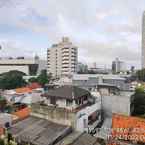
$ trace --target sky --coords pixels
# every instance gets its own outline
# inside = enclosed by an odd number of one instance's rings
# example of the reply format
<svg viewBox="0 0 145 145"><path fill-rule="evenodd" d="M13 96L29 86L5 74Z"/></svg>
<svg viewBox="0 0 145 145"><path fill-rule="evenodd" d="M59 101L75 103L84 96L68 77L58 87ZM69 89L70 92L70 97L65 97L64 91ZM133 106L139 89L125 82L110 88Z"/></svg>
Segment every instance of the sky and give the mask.
<svg viewBox="0 0 145 145"><path fill-rule="evenodd" d="M75 45L78 46L79 56L79 61L86 63L91 63L95 62L99 66L105 66L109 67L112 61L117 57L126 62L127 66L133 65L140 69L141 59L141 42L142 16L145 9L145 0L0 0L0 44L2 48L0 56L4 57L13 56L22 56L31 57L35 55L35 54L39 55L42 59L46 59L47 49L54 43L58 43L63 36L68 36Z"/></svg>

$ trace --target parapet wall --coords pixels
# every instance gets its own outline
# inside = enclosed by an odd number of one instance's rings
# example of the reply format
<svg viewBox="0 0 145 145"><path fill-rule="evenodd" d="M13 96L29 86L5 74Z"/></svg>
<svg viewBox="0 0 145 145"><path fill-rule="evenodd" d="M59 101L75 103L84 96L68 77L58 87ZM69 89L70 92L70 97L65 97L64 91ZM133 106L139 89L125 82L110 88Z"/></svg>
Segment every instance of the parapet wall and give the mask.
<svg viewBox="0 0 145 145"><path fill-rule="evenodd" d="M32 109L31 115L38 117L43 118L56 123L64 125L71 126L74 128L75 128L75 113L69 111L63 108L59 108L52 106L46 106L38 104L32 104L31 111Z"/></svg>

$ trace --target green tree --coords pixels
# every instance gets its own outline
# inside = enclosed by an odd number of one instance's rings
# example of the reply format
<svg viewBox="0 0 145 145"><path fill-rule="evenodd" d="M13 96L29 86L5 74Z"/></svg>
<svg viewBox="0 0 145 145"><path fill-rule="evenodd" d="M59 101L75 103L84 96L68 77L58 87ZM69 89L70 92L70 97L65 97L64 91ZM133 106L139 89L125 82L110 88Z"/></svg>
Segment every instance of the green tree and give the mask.
<svg viewBox="0 0 145 145"><path fill-rule="evenodd" d="M136 73L136 75L138 79L138 80L143 81L145 81L145 69L141 69L143 70L138 70Z"/></svg>
<svg viewBox="0 0 145 145"><path fill-rule="evenodd" d="M4 99L0 99L0 113L2 111L3 112L4 111L7 104L7 101Z"/></svg>
<svg viewBox="0 0 145 145"><path fill-rule="evenodd" d="M17 71L10 71L6 73L5 73L0 76L0 88L3 89L14 89L20 87L27 85L26 84L25 80L23 78L24 73Z"/></svg>
<svg viewBox="0 0 145 145"><path fill-rule="evenodd" d="M133 116L137 116L144 115L145 113L145 92L143 87L139 87L135 90L135 94L133 95L131 101L132 99L131 106L132 108L133 106L133 110L132 114Z"/></svg>
<svg viewBox="0 0 145 145"><path fill-rule="evenodd" d="M32 77L28 80L30 83L38 82L38 78Z"/></svg>
<svg viewBox="0 0 145 145"><path fill-rule="evenodd" d="M37 79L39 83L43 86L48 83L49 83L51 78L51 74L48 75L46 70L42 70L40 74Z"/></svg>
<svg viewBox="0 0 145 145"><path fill-rule="evenodd" d="M0 139L0 145L5 145L5 143L3 139Z"/></svg>

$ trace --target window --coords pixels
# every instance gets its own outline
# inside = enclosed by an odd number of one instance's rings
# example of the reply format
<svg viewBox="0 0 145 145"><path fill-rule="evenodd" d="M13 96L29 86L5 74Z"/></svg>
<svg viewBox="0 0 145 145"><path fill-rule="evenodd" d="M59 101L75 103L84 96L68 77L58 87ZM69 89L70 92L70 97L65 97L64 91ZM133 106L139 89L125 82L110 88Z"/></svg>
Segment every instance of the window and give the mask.
<svg viewBox="0 0 145 145"><path fill-rule="evenodd" d="M71 106L73 101L71 100L66 100L66 106Z"/></svg>
<svg viewBox="0 0 145 145"><path fill-rule="evenodd" d="M55 105L56 105L56 98L55 97L51 97L50 100L50 104Z"/></svg>

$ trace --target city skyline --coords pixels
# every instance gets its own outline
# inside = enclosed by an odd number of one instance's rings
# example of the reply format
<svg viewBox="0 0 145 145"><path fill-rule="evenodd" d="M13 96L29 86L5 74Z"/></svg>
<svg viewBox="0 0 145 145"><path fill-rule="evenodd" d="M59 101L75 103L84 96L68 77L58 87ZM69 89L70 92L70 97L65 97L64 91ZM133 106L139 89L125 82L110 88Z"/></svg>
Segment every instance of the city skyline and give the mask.
<svg viewBox="0 0 145 145"><path fill-rule="evenodd" d="M37 0L26 0L20 3L19 0L0 0L0 32L1 30L0 39L0 44L2 45L1 56L5 56L10 55L14 56L17 55L22 55L29 56L35 53L39 54L41 57L46 59L47 49L54 43L59 41L63 36L69 36L73 43L77 45L79 49L79 61L90 63L93 62L97 62L98 64L111 65L112 60L117 57L126 62L130 65L134 65L137 67L141 67L141 27L143 11L145 10L145 0L136 1L138 0L107 0L109 1L101 0L92 0L91 2L87 0L78 0L71 1L65 0L60 1L52 0L45 0L41 1ZM138 7L135 5L138 1Z"/></svg>

